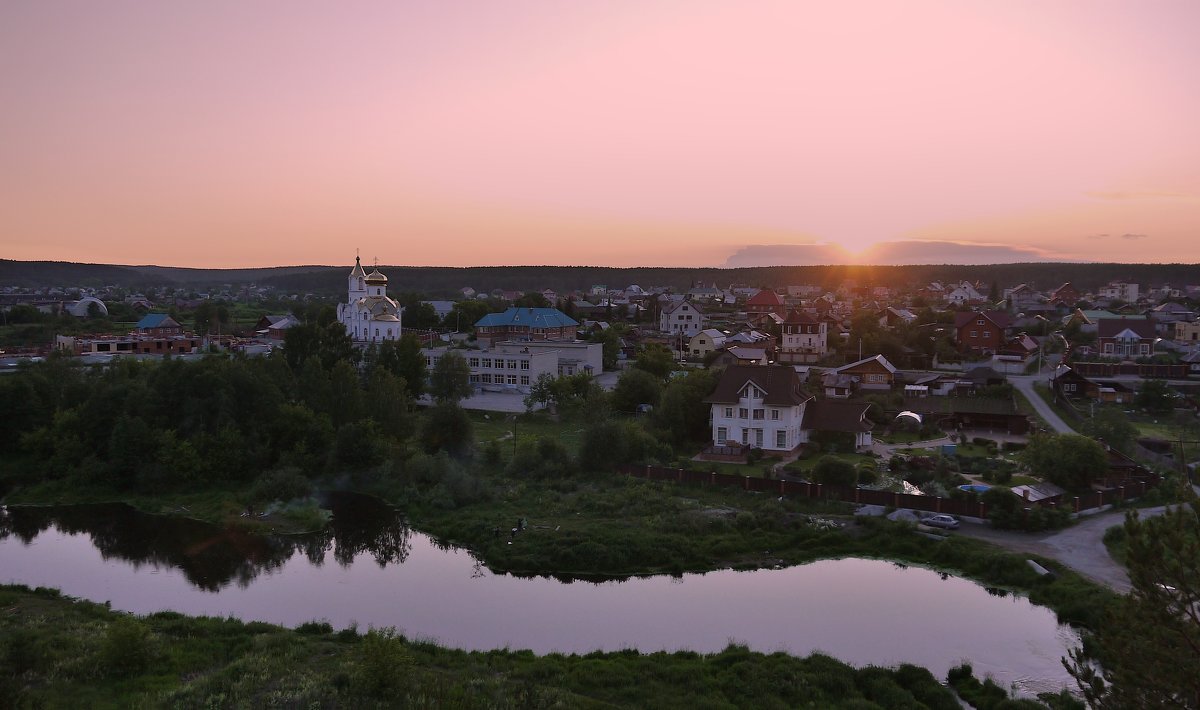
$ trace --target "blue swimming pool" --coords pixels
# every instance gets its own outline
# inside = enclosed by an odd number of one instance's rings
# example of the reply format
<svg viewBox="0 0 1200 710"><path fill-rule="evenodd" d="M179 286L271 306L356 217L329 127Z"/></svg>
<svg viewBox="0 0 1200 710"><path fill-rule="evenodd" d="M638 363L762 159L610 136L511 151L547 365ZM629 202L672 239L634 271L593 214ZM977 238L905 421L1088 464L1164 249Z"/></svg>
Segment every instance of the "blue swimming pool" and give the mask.
<svg viewBox="0 0 1200 710"><path fill-rule="evenodd" d="M991 488L991 486L983 484L965 484L959 486L959 489L968 492L981 493L985 492Z"/></svg>

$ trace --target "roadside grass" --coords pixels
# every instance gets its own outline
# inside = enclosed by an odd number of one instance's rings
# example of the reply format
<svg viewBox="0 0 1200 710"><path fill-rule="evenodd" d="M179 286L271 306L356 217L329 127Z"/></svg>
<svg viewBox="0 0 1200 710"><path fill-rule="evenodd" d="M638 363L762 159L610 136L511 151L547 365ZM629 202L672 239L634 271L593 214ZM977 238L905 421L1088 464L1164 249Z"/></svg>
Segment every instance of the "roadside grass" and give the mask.
<svg viewBox="0 0 1200 710"><path fill-rule="evenodd" d="M1073 428L1078 419L1078 415L1066 405L1054 401L1053 393L1051 392L1050 388L1040 383L1034 383L1034 389L1038 396L1069 426ZM1051 428L1047 425L1047 429Z"/></svg>

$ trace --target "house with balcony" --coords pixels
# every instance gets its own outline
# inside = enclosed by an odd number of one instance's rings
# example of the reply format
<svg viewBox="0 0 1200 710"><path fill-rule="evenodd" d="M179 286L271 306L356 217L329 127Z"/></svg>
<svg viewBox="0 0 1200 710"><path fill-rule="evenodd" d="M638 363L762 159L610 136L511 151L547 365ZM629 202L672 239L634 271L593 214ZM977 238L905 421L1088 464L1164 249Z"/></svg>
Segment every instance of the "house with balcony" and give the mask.
<svg viewBox="0 0 1200 710"><path fill-rule="evenodd" d="M867 404L820 402L803 388L800 378L794 367L785 365L755 366L730 365L723 373L713 393L705 401L710 404L714 447L738 444L780 453L792 451L809 441L812 434L819 431L850 431L854 433L857 448L871 444L870 432L874 425L866 418Z"/></svg>
<svg viewBox="0 0 1200 710"><path fill-rule="evenodd" d="M853 379L861 389L878 390L890 390L896 380L897 369L882 355L875 355L840 367L835 371L838 375L847 376Z"/></svg>
<svg viewBox="0 0 1200 710"><path fill-rule="evenodd" d="M1153 353L1157 336L1155 320L1149 319L1108 318L1099 320L1097 324L1097 349L1103 357L1128 358L1150 357Z"/></svg>
<svg viewBox="0 0 1200 710"><path fill-rule="evenodd" d="M828 324L802 311L792 309L781 327L781 342L778 357L779 362L786 363L808 364L818 362L828 353Z"/></svg>

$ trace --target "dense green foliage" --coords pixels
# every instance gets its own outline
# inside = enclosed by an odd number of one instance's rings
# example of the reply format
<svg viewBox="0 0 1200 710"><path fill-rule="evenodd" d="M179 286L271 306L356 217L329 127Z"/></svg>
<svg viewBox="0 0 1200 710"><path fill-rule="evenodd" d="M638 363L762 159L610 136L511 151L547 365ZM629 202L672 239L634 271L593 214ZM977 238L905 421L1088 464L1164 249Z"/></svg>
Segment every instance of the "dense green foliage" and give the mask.
<svg viewBox="0 0 1200 710"><path fill-rule="evenodd" d="M230 484L245 484L278 467L292 467L310 476L380 463L413 432L414 420L403 382L379 366L364 374L340 359L326 369L315 355L293 369L280 357L251 359L212 356L193 363L169 358L158 364L119 360L102 369L82 367L72 360L57 357L0 381L0 403L6 412L0 444L7 465L2 472L10 485L66 480L146 493L160 493Z"/></svg>
<svg viewBox="0 0 1200 710"><path fill-rule="evenodd" d="M1103 476L1108 470L1108 457L1103 447L1093 439L1075 434L1034 435L1022 455L1034 475L1069 490L1087 489L1093 479Z"/></svg>

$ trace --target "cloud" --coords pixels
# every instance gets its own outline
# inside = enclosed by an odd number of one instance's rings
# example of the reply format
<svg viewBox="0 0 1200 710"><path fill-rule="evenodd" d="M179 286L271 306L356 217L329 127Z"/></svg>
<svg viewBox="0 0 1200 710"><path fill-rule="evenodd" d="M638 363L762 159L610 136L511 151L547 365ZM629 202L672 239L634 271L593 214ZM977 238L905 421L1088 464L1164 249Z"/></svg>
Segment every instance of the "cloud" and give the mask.
<svg viewBox="0 0 1200 710"><path fill-rule="evenodd" d="M740 248L726 260L724 266L728 268L760 266L793 266L852 263L898 265L929 264L976 264L1009 263L1058 260L1062 258L1031 246L1016 246L945 241L899 240L878 243L858 254L854 254L835 244L775 245L752 245Z"/></svg>
<svg viewBox="0 0 1200 710"><path fill-rule="evenodd" d="M727 258L724 267L729 268L750 267L759 266L845 264L854 261L850 253L838 245L818 244L764 245L751 245L740 248Z"/></svg>
<svg viewBox="0 0 1200 710"><path fill-rule="evenodd" d="M1091 240L1099 240L1111 238L1118 238L1124 240L1133 241L1145 239L1149 238L1149 235L1144 233L1126 233L1118 235L1113 235L1106 233L1102 233L1100 234L1089 235L1084 238Z"/></svg>

